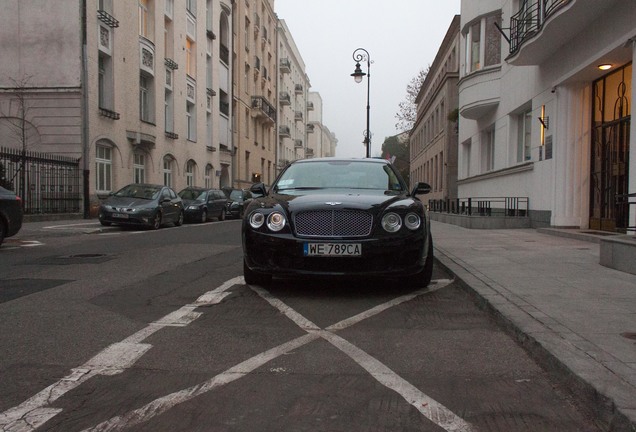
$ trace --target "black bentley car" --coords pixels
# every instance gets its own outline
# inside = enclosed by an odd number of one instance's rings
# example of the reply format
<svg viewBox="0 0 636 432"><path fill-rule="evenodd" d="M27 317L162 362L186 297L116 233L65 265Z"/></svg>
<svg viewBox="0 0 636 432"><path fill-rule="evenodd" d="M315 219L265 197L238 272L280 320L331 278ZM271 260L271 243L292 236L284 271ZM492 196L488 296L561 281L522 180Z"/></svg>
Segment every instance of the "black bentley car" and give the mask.
<svg viewBox="0 0 636 432"><path fill-rule="evenodd" d="M419 183L410 191L398 172L388 161L380 159L356 159L319 158L294 161L282 171L269 190L261 182L252 186L251 190L256 197L246 209L242 227L242 242L244 254L244 277L247 284L267 284L273 276L292 277L305 276L397 278L416 286L427 286L431 279L433 262L433 247L427 211L416 195L429 193L431 188L427 183Z"/></svg>

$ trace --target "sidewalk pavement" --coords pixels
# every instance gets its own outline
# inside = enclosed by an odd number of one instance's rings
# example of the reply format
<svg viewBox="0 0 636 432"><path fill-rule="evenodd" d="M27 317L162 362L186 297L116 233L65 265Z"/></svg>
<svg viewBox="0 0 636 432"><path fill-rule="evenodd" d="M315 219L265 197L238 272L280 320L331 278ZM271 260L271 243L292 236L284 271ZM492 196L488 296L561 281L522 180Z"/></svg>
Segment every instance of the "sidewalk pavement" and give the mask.
<svg viewBox="0 0 636 432"><path fill-rule="evenodd" d="M545 368L559 378L565 379L568 386L591 402L594 411L591 415L602 420L611 431L636 431L636 276L599 265L599 244L581 239L556 236L530 229L478 230L432 221L431 226L437 261L459 280L484 308L490 311Z"/></svg>

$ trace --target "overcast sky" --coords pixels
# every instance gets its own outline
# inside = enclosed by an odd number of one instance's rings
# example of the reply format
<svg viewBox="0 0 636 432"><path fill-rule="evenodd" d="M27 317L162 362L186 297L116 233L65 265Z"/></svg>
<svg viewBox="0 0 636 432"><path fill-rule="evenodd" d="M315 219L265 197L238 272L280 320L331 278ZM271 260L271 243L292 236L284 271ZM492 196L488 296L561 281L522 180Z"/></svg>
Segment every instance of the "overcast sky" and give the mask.
<svg viewBox="0 0 636 432"><path fill-rule="evenodd" d="M279 18L285 21L305 63L312 90L320 93L323 101L323 122L338 138L337 157L365 157L364 134L366 127L367 78L357 85L350 75L356 69L352 56L354 49L363 48L369 52L371 60L370 101L370 128L372 133L371 156L380 156L380 150L385 138L399 133L395 127L398 104L406 98L406 85L421 70L431 64L454 16L460 13L460 0L274 0L274 8ZM362 63L363 72L367 72L366 63Z"/></svg>

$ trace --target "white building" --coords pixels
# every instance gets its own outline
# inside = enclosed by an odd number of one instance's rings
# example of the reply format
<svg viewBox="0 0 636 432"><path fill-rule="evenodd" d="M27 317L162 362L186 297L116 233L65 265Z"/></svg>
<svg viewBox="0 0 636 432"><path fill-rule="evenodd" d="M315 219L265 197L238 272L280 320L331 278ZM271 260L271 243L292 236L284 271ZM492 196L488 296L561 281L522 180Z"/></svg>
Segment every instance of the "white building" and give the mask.
<svg viewBox="0 0 636 432"><path fill-rule="evenodd" d="M323 103L322 98L318 92L310 91L308 95L308 122L307 126L308 146L312 156L317 157L331 157L335 156L337 141L335 136L323 123Z"/></svg>
<svg viewBox="0 0 636 432"><path fill-rule="evenodd" d="M461 5L461 39L459 98L459 155L458 196L463 197L529 197L529 216L533 226L575 227L615 231L635 224L634 209L628 220L627 206L615 204L622 194L636 193L636 173L636 158L629 158L629 153L636 154L636 132L630 122L631 106L634 94L632 62L636 52L636 3L632 1L607 0L462 0Z"/></svg>

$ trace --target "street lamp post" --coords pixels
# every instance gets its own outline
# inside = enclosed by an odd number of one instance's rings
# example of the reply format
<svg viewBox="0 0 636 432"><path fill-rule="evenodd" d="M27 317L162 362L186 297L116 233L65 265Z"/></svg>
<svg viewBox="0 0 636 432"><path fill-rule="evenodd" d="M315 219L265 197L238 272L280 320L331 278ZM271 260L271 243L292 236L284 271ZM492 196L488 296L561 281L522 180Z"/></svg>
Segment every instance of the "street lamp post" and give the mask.
<svg viewBox="0 0 636 432"><path fill-rule="evenodd" d="M365 75L367 76L367 95L366 118L366 129L364 135L364 143L366 147L366 157L369 158L371 153L370 111L369 97L370 95L370 66L372 62L368 51L362 48L358 48L353 53L353 59L356 63L355 71L351 75L354 79L356 83L360 83ZM364 73L361 69L360 61L361 62L366 60L367 64L367 73Z"/></svg>

